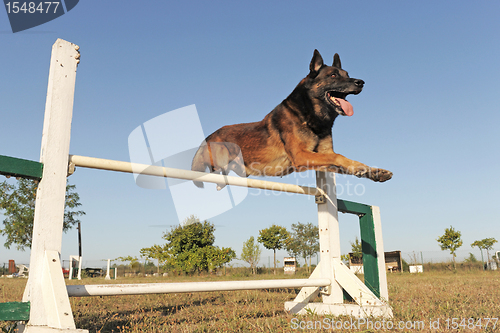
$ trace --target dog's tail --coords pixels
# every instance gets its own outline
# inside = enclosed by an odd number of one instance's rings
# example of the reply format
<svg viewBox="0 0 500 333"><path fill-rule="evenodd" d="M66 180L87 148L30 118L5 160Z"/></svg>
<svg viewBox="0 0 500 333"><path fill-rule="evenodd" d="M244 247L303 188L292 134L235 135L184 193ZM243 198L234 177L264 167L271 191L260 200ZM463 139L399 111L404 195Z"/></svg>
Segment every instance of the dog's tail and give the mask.
<svg viewBox="0 0 500 333"><path fill-rule="evenodd" d="M203 142L200 146L195 155L193 159L191 169L192 171L205 172L207 168L210 168L210 154L209 152L207 143ZM201 182L193 180L193 182L196 186L200 188L204 188L204 186L203 182Z"/></svg>

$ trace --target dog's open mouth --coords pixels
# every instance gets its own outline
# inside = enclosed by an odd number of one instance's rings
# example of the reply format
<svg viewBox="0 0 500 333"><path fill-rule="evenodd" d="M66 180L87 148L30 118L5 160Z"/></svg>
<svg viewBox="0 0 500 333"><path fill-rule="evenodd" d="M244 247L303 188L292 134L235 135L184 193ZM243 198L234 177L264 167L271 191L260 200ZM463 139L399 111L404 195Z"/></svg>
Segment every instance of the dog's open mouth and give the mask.
<svg viewBox="0 0 500 333"><path fill-rule="evenodd" d="M337 92L331 91L327 93L327 98L331 104L333 104L338 113L342 115L351 116L353 115L353 108L350 102L349 102L344 98L348 95L346 94L341 93Z"/></svg>

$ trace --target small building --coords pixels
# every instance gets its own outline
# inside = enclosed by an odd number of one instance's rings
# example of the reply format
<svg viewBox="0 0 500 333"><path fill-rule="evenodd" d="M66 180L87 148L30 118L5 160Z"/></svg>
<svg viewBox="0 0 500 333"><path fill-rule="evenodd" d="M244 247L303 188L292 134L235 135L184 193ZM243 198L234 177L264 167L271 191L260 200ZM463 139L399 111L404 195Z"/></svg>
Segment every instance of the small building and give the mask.
<svg viewBox="0 0 500 333"><path fill-rule="evenodd" d="M409 272L412 273L423 273L423 265L410 265L409 268Z"/></svg>
<svg viewBox="0 0 500 333"><path fill-rule="evenodd" d="M402 262L401 251L392 251L390 252L385 252L385 262L386 270L390 272L402 272L403 270Z"/></svg>
<svg viewBox="0 0 500 333"><path fill-rule="evenodd" d="M387 271L392 272L402 272L402 262L401 251L393 251L389 252L385 252L385 266ZM362 256L360 258L354 257L354 253L349 253L349 266L350 270L357 274L364 274Z"/></svg>
<svg viewBox="0 0 500 333"><path fill-rule="evenodd" d="M285 257L283 262L284 266L284 273L287 274L294 275L296 272L296 258L292 257Z"/></svg>

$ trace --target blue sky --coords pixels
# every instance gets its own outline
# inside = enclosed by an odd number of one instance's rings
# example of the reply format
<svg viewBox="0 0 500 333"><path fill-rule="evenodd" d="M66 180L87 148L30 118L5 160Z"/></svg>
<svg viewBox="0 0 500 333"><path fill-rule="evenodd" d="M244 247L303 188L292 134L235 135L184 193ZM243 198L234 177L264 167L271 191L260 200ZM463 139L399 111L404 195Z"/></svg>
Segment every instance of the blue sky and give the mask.
<svg viewBox="0 0 500 333"><path fill-rule="evenodd" d="M401 1L324 1L236 2L230 1L138 2L116 1L82 1L70 12L52 21L24 32L12 34L6 13L0 10L0 59L2 78L0 82L0 154L38 160L39 155L51 45L59 37L81 46L81 62L78 68L70 153L74 154L128 161L129 157L127 138L133 130L145 122L169 111L195 103L205 135L224 125L260 120L287 96L307 73L314 48L318 49L327 63L331 63L334 53L339 53L344 67L352 77L363 79L367 83L362 93L349 99L354 107L354 116L338 118L333 129L335 151L352 159L394 171L394 179L382 184L347 176L338 176L339 198L381 206L385 250L423 251L425 256L437 256L441 254L436 239L451 225L462 232L463 252L480 253L469 246L473 241L489 237L500 239L500 227L496 209L500 193L499 112L500 64L500 4L496 2L444 1L405 2ZM80 169L68 179L77 186L86 215L82 219L84 258L90 261L129 255L138 256L141 248L162 243L161 235L166 229L154 225L176 225L177 219L170 190L147 190L136 186L132 175L102 171ZM259 194L252 190L240 205L209 220L217 226L216 245L234 248L239 255L244 241L274 223L288 227L294 222L317 222L314 199L298 195ZM359 234L356 216L340 215L342 253L350 251L349 243ZM62 259L77 253L76 229L63 236ZM1 247L0 263L13 259L27 263L30 253L8 250ZM305 173L290 176L282 181L309 185L314 184L314 174ZM264 251L261 264L266 264L271 251Z"/></svg>

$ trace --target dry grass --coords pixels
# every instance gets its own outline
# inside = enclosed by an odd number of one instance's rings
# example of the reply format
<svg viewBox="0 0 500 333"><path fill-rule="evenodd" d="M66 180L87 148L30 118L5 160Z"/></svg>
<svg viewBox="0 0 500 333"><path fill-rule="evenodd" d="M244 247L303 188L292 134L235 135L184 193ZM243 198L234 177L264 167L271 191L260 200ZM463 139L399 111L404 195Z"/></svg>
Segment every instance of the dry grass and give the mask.
<svg viewBox="0 0 500 333"><path fill-rule="evenodd" d="M72 298L71 302L77 327L87 329L92 332L293 332L295 327L302 321L302 327L322 325L323 330L317 329L306 330L312 332L331 331L324 323L353 322L350 318L337 318L314 315L298 316L286 313L283 308L284 302L294 298L298 290L259 290L251 291L219 292L132 296L121 296L90 298ZM394 273L388 275L390 300L394 315L392 322L394 329L388 330L359 326L349 329L342 329L343 332L410 332L414 331L427 332L451 332L452 318L458 318L458 324L464 319L458 331L469 332L500 332L500 322L494 330L492 321L485 330L486 320L482 320L482 329L476 325L479 318L500 317L500 272L433 272L415 275ZM0 302L20 301L26 280L19 279L0 279ZM160 282L154 278L130 279L121 278L117 282L124 283L149 282ZM423 321L424 329L397 329L399 322L408 325ZM170 279L176 282L188 280L212 280L229 279L229 277L179 278ZM431 330L428 323L435 320L440 319L439 329ZM83 284L103 283L103 279L86 279ZM274 278L272 275L260 275L259 278ZM380 325L376 318L372 318L372 324ZM0 327L6 327L5 322Z"/></svg>

